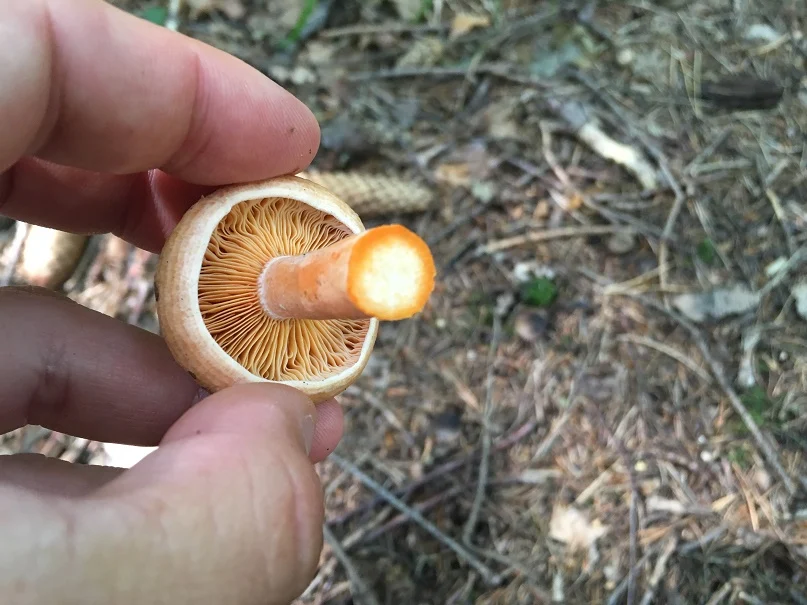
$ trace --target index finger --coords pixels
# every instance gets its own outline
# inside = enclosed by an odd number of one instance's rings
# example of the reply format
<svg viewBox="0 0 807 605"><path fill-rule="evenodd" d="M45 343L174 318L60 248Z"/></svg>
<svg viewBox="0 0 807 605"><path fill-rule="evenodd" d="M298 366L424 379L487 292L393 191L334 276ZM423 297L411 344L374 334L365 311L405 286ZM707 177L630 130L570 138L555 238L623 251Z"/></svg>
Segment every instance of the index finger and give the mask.
<svg viewBox="0 0 807 605"><path fill-rule="evenodd" d="M25 155L78 169L77 175L102 179L101 174L134 175L157 168L182 181L199 185L220 185L297 172L307 167L319 145L319 129L313 114L302 102L246 63L217 49L135 17L100 0L14 0L4 8L0 28L0 110L0 123L5 124L0 150L0 212L32 222L47 220L47 212L60 201L38 195L30 180L42 176L41 171L16 162ZM109 215L118 220L127 210L115 206L115 199L107 199ZM86 215L81 207L71 207L71 212ZM99 200L82 201L90 208ZM15 192L26 191L25 200Z"/></svg>

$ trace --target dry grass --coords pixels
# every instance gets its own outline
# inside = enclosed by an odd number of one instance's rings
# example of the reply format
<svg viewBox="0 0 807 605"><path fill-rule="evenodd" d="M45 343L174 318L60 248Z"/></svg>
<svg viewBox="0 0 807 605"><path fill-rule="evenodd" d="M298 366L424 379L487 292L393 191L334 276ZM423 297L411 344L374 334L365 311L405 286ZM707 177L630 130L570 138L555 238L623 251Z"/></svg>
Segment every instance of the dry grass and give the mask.
<svg viewBox="0 0 807 605"><path fill-rule="evenodd" d="M331 542L342 546L325 548L320 574L300 603L805 603L807 578L807 321L797 315L786 277L748 313L693 325L665 308L676 294L741 283L758 290L770 280L765 269L807 245L804 130L807 126L807 91L801 78L807 58L807 21L801 0L734 2L720 0L586 3L560 10L555 3L433 1L424 21L407 25L388 2L317 2L309 37L285 52L276 50L295 19L295 2L242 2L244 16L179 14L181 30L236 54L279 80L313 108L323 126L323 148L315 163L320 170L372 170L407 177L430 188L440 204L425 213L367 218L367 222L401 220L429 240L439 264L439 284L429 308L413 320L383 327L372 363L356 387L342 397L348 424L337 458L321 464ZM81 302L156 331L150 286L155 260L103 240L107 263L83 268L66 289ZM644 191L636 173L582 143L574 116L581 116L650 165L659 187ZM493 586L443 543L361 481L344 460L356 466L484 563L501 581ZM729 76L742 76L731 98L770 98L755 78L771 79L783 88L781 101L763 110L728 109L707 101ZM55 456L76 450L60 436L20 431L5 438L6 449L43 448ZM521 281L529 273L552 277L558 296L545 307L530 306ZM453 38L451 24L457 13L486 17L475 30ZM160 3L120 2L132 11ZM495 252L484 247L523 234ZM82 461L98 446L81 442ZM738 413L737 400L747 410L751 428Z"/></svg>

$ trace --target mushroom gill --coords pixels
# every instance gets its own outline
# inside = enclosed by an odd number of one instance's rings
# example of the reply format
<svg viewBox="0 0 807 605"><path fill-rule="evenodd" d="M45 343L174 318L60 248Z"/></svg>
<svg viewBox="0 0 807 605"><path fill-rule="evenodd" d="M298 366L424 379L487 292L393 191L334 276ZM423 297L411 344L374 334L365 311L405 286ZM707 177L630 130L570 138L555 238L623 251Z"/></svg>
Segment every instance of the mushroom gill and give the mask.
<svg viewBox="0 0 807 605"><path fill-rule="evenodd" d="M357 361L370 324L369 320L351 320L273 319L264 312L259 296L258 285L262 271L269 260L278 256L297 255L328 246L351 235L351 231L334 217L300 202L283 198L266 198L237 203L218 224L206 249L200 273L198 290L200 311L208 331L225 352L250 372L268 380L321 380L339 373Z"/></svg>

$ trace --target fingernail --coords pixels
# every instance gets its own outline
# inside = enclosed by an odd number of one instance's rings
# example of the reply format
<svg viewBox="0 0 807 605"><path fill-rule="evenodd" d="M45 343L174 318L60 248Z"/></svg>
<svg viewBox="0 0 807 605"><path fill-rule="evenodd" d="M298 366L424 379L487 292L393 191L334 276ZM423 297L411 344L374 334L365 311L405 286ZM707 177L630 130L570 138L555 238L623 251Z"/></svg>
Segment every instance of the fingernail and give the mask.
<svg viewBox="0 0 807 605"><path fill-rule="evenodd" d="M306 415L302 421L302 430L306 452L308 455L310 453L313 442L315 427L315 423L313 415Z"/></svg>

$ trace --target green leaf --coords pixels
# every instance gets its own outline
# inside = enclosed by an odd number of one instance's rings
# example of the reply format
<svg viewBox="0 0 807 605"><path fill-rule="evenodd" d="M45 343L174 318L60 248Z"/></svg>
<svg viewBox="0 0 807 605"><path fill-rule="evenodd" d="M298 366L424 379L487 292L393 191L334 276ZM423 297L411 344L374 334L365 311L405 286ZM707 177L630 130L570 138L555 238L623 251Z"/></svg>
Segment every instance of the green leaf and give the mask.
<svg viewBox="0 0 807 605"><path fill-rule="evenodd" d="M743 443L729 448L727 457L729 461L733 462L745 470L751 469L752 459L748 449Z"/></svg>
<svg viewBox="0 0 807 605"><path fill-rule="evenodd" d="M294 27L285 39L290 42L297 42L301 36L302 32L318 3L318 0L305 0L302 10Z"/></svg>
<svg viewBox="0 0 807 605"><path fill-rule="evenodd" d="M739 397L756 423L759 425L765 425L766 415L773 403L769 399L765 390L758 385L755 385Z"/></svg>
<svg viewBox="0 0 807 605"><path fill-rule="evenodd" d="M540 277L527 282L522 286L521 293L522 300L528 305L538 307L545 307L550 305L556 299L558 292L557 288L551 279L544 277Z"/></svg>
<svg viewBox="0 0 807 605"><path fill-rule="evenodd" d="M166 22L168 13L167 8L159 6L152 6L140 11L140 17L146 20L161 26Z"/></svg>
<svg viewBox="0 0 807 605"><path fill-rule="evenodd" d="M717 250L714 244L709 238L706 238L701 241L697 248L697 254L701 261L707 264L712 264L717 256Z"/></svg>

